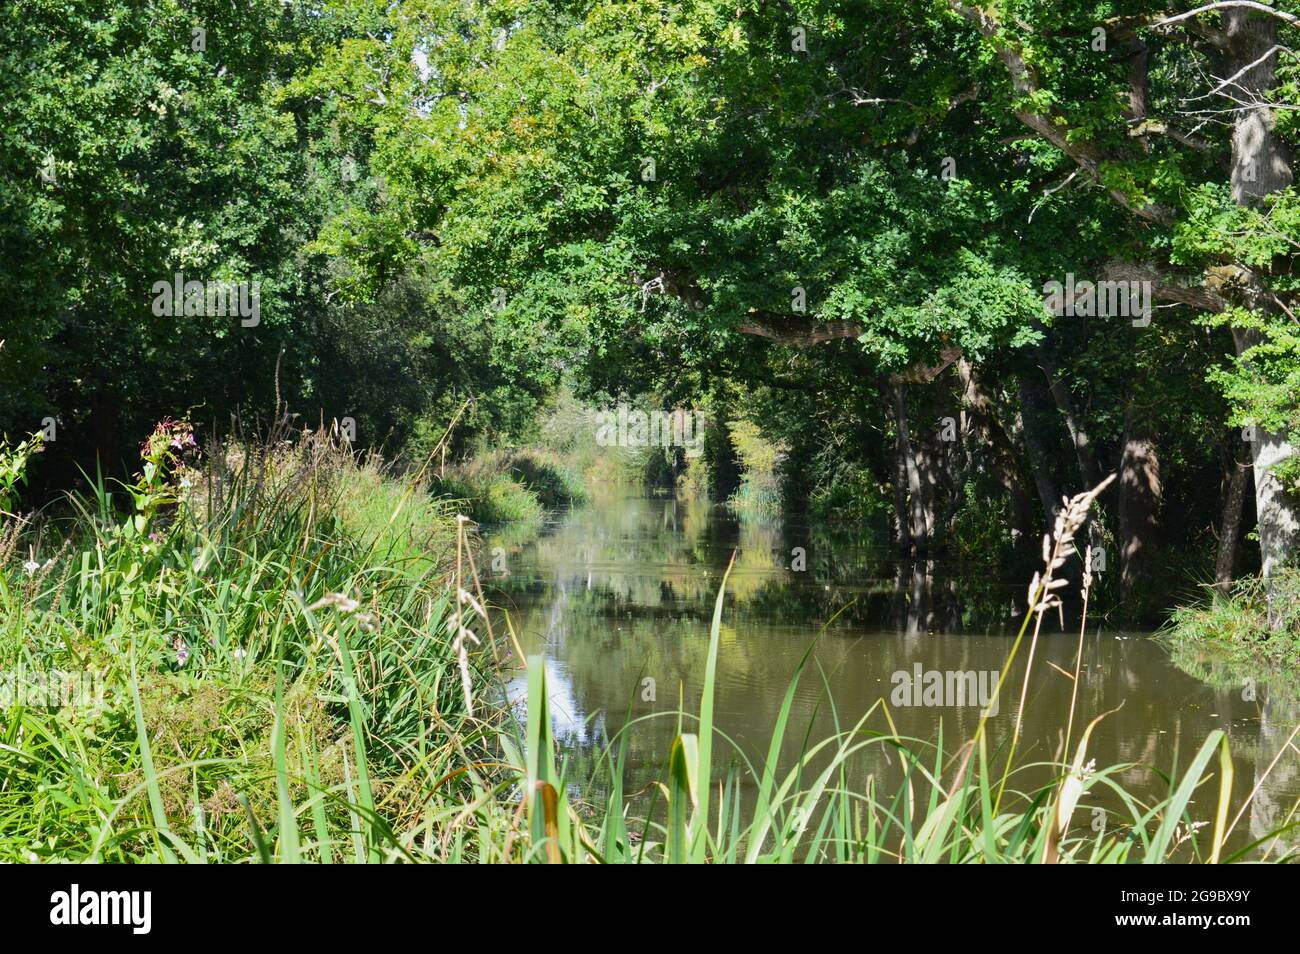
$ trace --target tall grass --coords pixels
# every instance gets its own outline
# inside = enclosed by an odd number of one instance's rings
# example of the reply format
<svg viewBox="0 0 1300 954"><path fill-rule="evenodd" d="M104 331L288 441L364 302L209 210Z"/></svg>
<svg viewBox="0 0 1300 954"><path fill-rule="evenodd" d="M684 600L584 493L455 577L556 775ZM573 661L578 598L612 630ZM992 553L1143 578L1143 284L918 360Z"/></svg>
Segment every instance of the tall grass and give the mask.
<svg viewBox="0 0 1300 954"><path fill-rule="evenodd" d="M1216 646L1235 656L1267 663L1293 662L1300 654L1300 569L1281 568L1267 584L1262 577L1249 577L1236 581L1226 594L1213 587L1207 587L1208 596L1201 602L1178 607L1162 633L1163 638L1176 642L1202 642ZM1270 608L1274 620L1270 624Z"/></svg>
<svg viewBox="0 0 1300 954"><path fill-rule="evenodd" d="M56 708L12 703L0 710L0 860L238 859L284 854L341 860L350 841L365 848L350 855L375 860L397 850L394 834L424 813L427 793L411 781L484 758L486 726L466 713L453 630L454 600L447 584L458 531L453 511L319 435L299 440L216 450L200 471L176 459L145 463L139 483L112 489L100 481L89 498L73 500L74 518L57 526L70 540L34 573L12 558L0 570L0 662L9 673L95 673L103 696ZM298 841L284 826L286 802L311 825L311 836ZM441 790L458 794L463 786L456 774Z"/></svg>
<svg viewBox="0 0 1300 954"><path fill-rule="evenodd" d="M0 564L3 666L97 672L104 679L104 696L56 708L12 703L0 711L0 861L381 862L711 863L834 862L1108 862L1239 859L1224 849L1232 764L1223 734L1211 733L1164 799L1146 804L1126 793L1120 780L1129 765L1090 768L1086 750L1095 719L1047 783L1018 792L1015 781L1041 766L1014 765L1008 753L989 751L983 732L958 747L898 735L882 702L858 722L822 739L805 739L793 764L780 759L813 645L808 647L775 718L765 759L752 763L717 730L714 705L727 576L716 596L700 710L655 714L677 720L678 732L658 781L643 798L623 789L633 719L601 754L611 782L600 796L586 794L553 737L546 669L540 658L529 659L524 712L504 706L490 676L501 659L520 652L512 634L490 632L466 522L435 500L317 435L292 442L214 450L201 470L170 450L156 450L135 484L113 490L99 482L52 554ZM852 784L850 763L877 750L902 764L901 782ZM1123 808L1101 831L1071 821L1095 793ZM1206 818L1194 817L1192 795L1208 783L1212 796ZM1035 602L1052 592L1050 570Z"/></svg>

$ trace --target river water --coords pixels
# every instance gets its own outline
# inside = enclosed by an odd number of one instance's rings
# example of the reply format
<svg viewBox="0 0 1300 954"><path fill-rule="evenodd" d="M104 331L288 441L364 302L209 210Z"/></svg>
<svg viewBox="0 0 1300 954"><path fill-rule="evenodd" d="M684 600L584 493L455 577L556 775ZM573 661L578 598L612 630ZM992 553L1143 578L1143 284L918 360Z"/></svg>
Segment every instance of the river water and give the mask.
<svg viewBox="0 0 1300 954"><path fill-rule="evenodd" d="M942 737L949 752L973 734L983 701L997 705L989 723L992 752L1007 744L1018 713L1023 718L1013 786L1023 792L1046 782L1051 772L1038 764L1058 759L1070 710L1078 630L1063 632L1050 617L1037 646L1023 712L1019 705L1029 640L996 700L920 691L941 677L945 686L991 690L1015 635L1008 625L979 626L1022 597L1028 581L996 581L967 570L958 581L939 564L899 566L889 548L847 529L796 521L773 524L739 520L723 506L636 494L614 494L551 517L542 535L521 545L489 536L482 564L496 601L509 614L525 656L544 656L558 740L566 752L572 790L598 796L605 782L600 752L626 728L628 791L644 790L659 774L679 729L676 712L698 713L714 602L727 562L736 551L721 628L715 710L718 730L732 742L715 744L715 765L763 758L781 703L806 649L817 641L798 685L781 759L788 768L808 739L820 740L868 715L866 728L887 732L882 697L899 734L929 743ZM1135 798L1147 804L1168 794L1168 773L1185 767L1213 729L1224 729L1231 741L1236 773L1233 812L1258 784L1261 791L1232 834L1229 847L1244 847L1284 822L1300 797L1300 751L1284 743L1300 718L1296 696L1203 659L1179 659L1149 634L1109 631L1092 625L1083 640L1072 749L1089 721L1109 712L1092 734L1087 755L1100 766L1128 763L1117 781ZM879 746L852 767L856 784L898 782L901 765ZM1121 801L1100 791L1085 797L1075 819L1113 827L1127 822ZM1193 799L1192 817L1212 820L1217 781ZM507 685L515 701L525 693L521 666Z"/></svg>

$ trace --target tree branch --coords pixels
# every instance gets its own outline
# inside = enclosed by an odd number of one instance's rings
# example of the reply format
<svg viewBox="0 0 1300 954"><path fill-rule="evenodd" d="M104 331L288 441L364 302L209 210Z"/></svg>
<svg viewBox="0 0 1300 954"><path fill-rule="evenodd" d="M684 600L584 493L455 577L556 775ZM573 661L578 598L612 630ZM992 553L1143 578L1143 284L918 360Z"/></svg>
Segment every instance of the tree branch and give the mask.
<svg viewBox="0 0 1300 954"><path fill-rule="evenodd" d="M1129 129L1129 135L1136 138L1152 135L1160 135L1165 136L1196 150L1206 152L1215 150L1216 146L1211 142L1165 121L1150 119L1141 122Z"/></svg>
<svg viewBox="0 0 1300 954"><path fill-rule="evenodd" d="M932 381L945 371L951 365L963 357L963 352L961 348L956 346L948 346L941 351L938 363L932 365L916 364L905 371L890 376L890 384L899 385L906 383L926 384Z"/></svg>
<svg viewBox="0 0 1300 954"><path fill-rule="evenodd" d="M1253 0L1219 0L1180 14L1169 17L1151 24L1152 28L1171 25L1215 10L1230 8L1244 8L1276 17L1293 26L1300 25L1300 17L1279 10L1275 8Z"/></svg>
<svg viewBox="0 0 1300 954"><path fill-rule="evenodd" d="M764 311L750 311L743 322L735 329L741 333L763 337L789 347L803 347L834 340L859 337L866 331L860 323L842 321L820 322L805 315L776 313Z"/></svg>
<svg viewBox="0 0 1300 954"><path fill-rule="evenodd" d="M1025 109L1013 109L1015 116L1026 126L1074 160L1096 183L1102 184L1101 165L1111 158L1099 145L1089 139L1071 138L1071 128L1064 114L1054 108L1046 114ZM1025 58L1021 45L1003 33L1001 25L989 14L980 8L958 0L948 0L948 6L973 25L987 39L991 40L998 56L1007 68L1015 91L1024 96L1040 91L1041 86L1037 71ZM1168 208L1154 204L1138 205L1122 190L1107 187L1108 194L1119 204L1144 220L1164 226L1173 223L1173 213Z"/></svg>
<svg viewBox="0 0 1300 954"><path fill-rule="evenodd" d="M1220 313L1228 309L1228 302L1217 288L1223 284L1222 278L1212 275L1209 284L1186 285L1174 280L1171 276L1150 265L1119 261L1112 261L1103 269L1103 276L1108 281L1149 282L1152 288L1152 295L1155 299L1185 305L1203 311Z"/></svg>

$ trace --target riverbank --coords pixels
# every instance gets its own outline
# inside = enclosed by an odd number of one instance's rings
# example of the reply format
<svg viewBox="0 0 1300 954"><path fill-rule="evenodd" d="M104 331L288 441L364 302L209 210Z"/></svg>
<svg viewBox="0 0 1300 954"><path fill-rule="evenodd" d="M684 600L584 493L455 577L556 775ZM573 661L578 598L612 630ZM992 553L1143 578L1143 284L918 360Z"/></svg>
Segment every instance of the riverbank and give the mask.
<svg viewBox="0 0 1300 954"><path fill-rule="evenodd" d="M6 676L0 730L5 752L0 790L0 861L119 861L378 860L408 852L413 834L444 835L441 821L482 795L483 780L466 777L464 765L498 758L488 668L474 641L481 641L462 557L470 548L452 504L432 498L372 457L359 459L325 434L281 435L264 445L213 447L200 459L187 425L165 421L148 441L136 482L120 487L98 484L88 496L71 498L70 517L7 519L0 528L0 665ZM474 855L462 846L443 852L443 857Z"/></svg>
<svg viewBox="0 0 1300 954"><path fill-rule="evenodd" d="M450 501L428 495L422 483L317 433L284 435L261 446L212 446L199 455L186 425L168 421L146 443L137 480L125 487L97 486L61 520L6 520L0 531L0 662L6 678L0 717L0 861L328 862L1017 861L1234 860L1222 822L1197 835L1196 823L1215 821L1214 804L1191 808L1191 791L1229 761L1225 734L1211 730L1166 797L1122 797L1101 836L1085 823L1060 828L1134 769L1129 763L1087 768L1088 730L1074 756L1032 784L997 752L898 730L883 699L854 721L807 733L789 707L812 683L810 645L790 677L786 700L767 713L756 734L765 758L747 762L719 731L720 699L738 670L721 648L735 639L727 601L753 581L728 584L729 567L696 579L713 609L681 638L700 646L698 695L675 703L666 683L656 721L674 726L644 800L624 785L624 767L644 753L642 737L620 730L601 754L613 786L592 790L556 737L556 683L545 656L525 650L514 626L492 627L470 528ZM903 777L861 785L853 767L871 749L901 759ZM501 675L521 671L525 690L507 705ZM1006 714L998 731L974 728L971 741L1005 736ZM818 620L808 620L800 644L816 643Z"/></svg>
<svg viewBox="0 0 1300 954"><path fill-rule="evenodd" d="M1204 600L1176 608L1161 635L1165 640L1177 645L1208 647L1238 662L1256 665L1300 679L1300 570L1282 569L1277 571L1269 587L1257 576L1237 581L1226 594L1214 589Z"/></svg>

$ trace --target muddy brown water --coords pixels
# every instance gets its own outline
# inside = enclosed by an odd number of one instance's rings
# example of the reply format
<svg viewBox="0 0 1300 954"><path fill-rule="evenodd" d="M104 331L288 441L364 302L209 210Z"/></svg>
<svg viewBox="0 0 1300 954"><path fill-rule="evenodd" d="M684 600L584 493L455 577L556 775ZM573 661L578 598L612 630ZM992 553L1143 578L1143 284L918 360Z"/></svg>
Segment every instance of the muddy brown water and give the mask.
<svg viewBox="0 0 1300 954"><path fill-rule="evenodd" d="M797 688L782 754L783 770L796 763L806 739L820 740L867 717L866 728L887 731L882 698L900 735L918 740L918 751L942 737L949 752L972 735L983 703L991 705L991 752L1007 746L1018 713L1023 725L1011 788L1025 792L1050 780L1069 716L1079 630L1061 632L1053 619L1039 638L1023 712L1019 704L1029 641L1000 693L988 696L1015 636L1009 624L979 625L1024 592L1026 581L998 581L967 568L958 580L940 564L899 566L889 548L853 529L795 521L741 521L723 506L631 493L602 495L586 506L553 514L540 537L520 545L489 535L481 562L497 603L510 613L525 655L544 658L556 731L574 793L598 798L608 780L601 754L613 738L627 742L627 790L645 792L658 775L679 729L676 712L698 713L714 602L725 565L736 550L720 634L715 723L728 741L715 744L714 769L763 758L784 696L807 647L816 642ZM1300 751L1284 744L1300 718L1296 694L1221 667L1178 664L1167 647L1149 635L1091 626L1083 638L1072 750L1088 722L1106 712L1090 739L1087 756L1099 766L1126 764L1115 780L1139 803L1149 804L1169 794L1168 774L1185 767L1214 728L1228 733L1235 765L1233 814L1253 789L1260 789L1233 832L1229 848L1243 848L1284 823L1300 797ZM901 780L901 762L883 746L872 746L851 763L850 785L865 786L869 775L887 791ZM1119 797L1101 789L1086 794L1075 817L1084 824L1126 827L1131 818ZM1212 821L1217 784L1196 793L1192 819ZM515 659L506 690L517 705L526 690L521 667ZM1217 673L1203 681L1188 670Z"/></svg>

